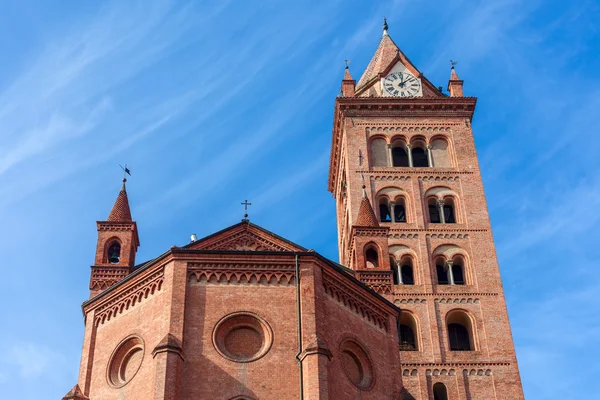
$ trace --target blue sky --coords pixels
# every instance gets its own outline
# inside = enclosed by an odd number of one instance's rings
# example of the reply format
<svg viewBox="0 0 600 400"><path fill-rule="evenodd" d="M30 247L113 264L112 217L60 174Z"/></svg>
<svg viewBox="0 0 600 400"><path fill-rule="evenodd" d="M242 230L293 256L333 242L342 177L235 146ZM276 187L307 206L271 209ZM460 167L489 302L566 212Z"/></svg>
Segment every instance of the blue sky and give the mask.
<svg viewBox="0 0 600 400"><path fill-rule="evenodd" d="M526 397L530 399L596 398L594 381L599 372L600 317L597 249L600 242L600 135L600 5L596 1L485 0L434 2L410 1L315 1L295 2L238 0L213 2L155 2L0 1L0 220L0 241L4 278L0 282L0 393L2 398L57 399L76 383L83 331L80 303L88 297L89 266L93 263L96 240L95 220L105 220L121 185L119 163L128 163L133 173L127 189L141 239L138 261L149 259L173 246L187 243L192 232L200 237L240 221L244 211L239 202L250 199L252 221L337 261L334 200L327 191L327 173L334 98L338 91L346 58L357 80L378 45L383 15L388 17L391 37L435 85L447 85L450 59L458 60L457 71L465 83L465 93L480 98L473 123Z"/></svg>

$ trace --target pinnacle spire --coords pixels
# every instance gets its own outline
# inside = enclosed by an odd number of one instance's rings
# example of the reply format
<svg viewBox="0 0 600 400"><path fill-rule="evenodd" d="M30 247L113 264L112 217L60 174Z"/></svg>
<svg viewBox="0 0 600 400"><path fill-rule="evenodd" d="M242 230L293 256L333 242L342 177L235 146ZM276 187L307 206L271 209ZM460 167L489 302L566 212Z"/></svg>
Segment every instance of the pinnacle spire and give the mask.
<svg viewBox="0 0 600 400"><path fill-rule="evenodd" d="M111 211L108 217L107 221L114 222L131 222L132 218L126 190L126 178L123 178L123 182L121 190L119 193Z"/></svg>
<svg viewBox="0 0 600 400"><path fill-rule="evenodd" d="M368 198L365 190L366 186L363 184L363 194L357 217L356 224L358 226L375 227L379 227L379 223Z"/></svg>
<svg viewBox="0 0 600 400"><path fill-rule="evenodd" d="M369 82L381 73L395 60L402 54L400 50L390 37L387 31L387 23L384 19L384 32L379 44L371 60L359 81L358 82L357 87L361 87L368 82Z"/></svg>
<svg viewBox="0 0 600 400"><path fill-rule="evenodd" d="M388 26L386 17L384 17L383 30L383 36L387 36L388 34Z"/></svg>
<svg viewBox="0 0 600 400"><path fill-rule="evenodd" d="M345 72L343 80L353 80L352 76L349 70L349 60L346 60Z"/></svg>
<svg viewBox="0 0 600 400"><path fill-rule="evenodd" d="M457 74L455 68L455 64L456 66L457 62L451 60L451 75L450 80L453 81L458 81L460 80Z"/></svg>

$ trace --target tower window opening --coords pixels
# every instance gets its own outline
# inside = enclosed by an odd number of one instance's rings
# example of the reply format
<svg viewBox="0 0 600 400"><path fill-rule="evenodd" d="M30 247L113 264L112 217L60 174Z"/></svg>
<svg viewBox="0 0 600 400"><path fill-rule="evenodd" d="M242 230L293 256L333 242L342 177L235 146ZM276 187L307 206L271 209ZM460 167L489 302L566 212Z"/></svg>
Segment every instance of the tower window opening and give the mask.
<svg viewBox="0 0 600 400"><path fill-rule="evenodd" d="M415 146L411 151L412 155L413 167L427 167L429 166L427 154L425 150L423 148Z"/></svg>
<svg viewBox="0 0 600 400"><path fill-rule="evenodd" d="M391 215L388 204L387 205L386 199L381 199L379 207L380 215L380 221L383 222L391 222Z"/></svg>
<svg viewBox="0 0 600 400"><path fill-rule="evenodd" d="M412 265L402 265L401 269L402 283L406 285L414 285L414 276L413 269Z"/></svg>
<svg viewBox="0 0 600 400"><path fill-rule="evenodd" d="M448 400L448 396L446 386L442 383L439 382L433 385L433 390L434 400Z"/></svg>
<svg viewBox="0 0 600 400"><path fill-rule="evenodd" d="M471 348L468 331L466 327L460 324L456 323L449 323L448 326L448 331L450 346L450 351L470 351Z"/></svg>
<svg viewBox="0 0 600 400"><path fill-rule="evenodd" d="M402 312L400 319L399 332L399 347L400 351L418 351L418 346L416 333L417 331L417 326L416 321L412 314L408 312Z"/></svg>
<svg viewBox="0 0 600 400"><path fill-rule="evenodd" d="M469 317L467 313L461 310L452 310L448 315L446 319L448 335L448 339L451 351L471 351L475 349L474 344L475 336L471 318Z"/></svg>
<svg viewBox="0 0 600 400"><path fill-rule="evenodd" d="M456 285L465 285L464 272L464 270L462 265L463 264L454 262L452 266L452 270L454 283Z"/></svg>
<svg viewBox="0 0 600 400"><path fill-rule="evenodd" d="M436 264L436 268L438 284L441 285L448 285L449 283L449 279L447 270L445 264L442 260L438 260Z"/></svg>
<svg viewBox="0 0 600 400"><path fill-rule="evenodd" d="M439 209L437 203L437 199L435 198L430 198L428 201L428 207L429 211L430 223L441 223L441 221Z"/></svg>
<svg viewBox="0 0 600 400"><path fill-rule="evenodd" d="M394 211L394 222L399 223L405 223L407 222L405 202L403 198L397 198L395 203L393 213Z"/></svg>
<svg viewBox="0 0 600 400"><path fill-rule="evenodd" d="M108 259L109 263L114 264L118 264L120 261L120 253L121 247L119 243L118 242L114 242L109 248L108 253Z"/></svg>
<svg viewBox="0 0 600 400"><path fill-rule="evenodd" d="M415 339L413 330L407 325L401 324L400 327L400 351L415 351L416 349Z"/></svg>
<svg viewBox="0 0 600 400"><path fill-rule="evenodd" d="M409 160L408 155L405 149L404 148L404 144L400 144L395 147L393 147L392 152L392 165L395 167L409 167Z"/></svg>
<svg viewBox="0 0 600 400"><path fill-rule="evenodd" d="M378 254L376 250L372 248L368 248L365 253L366 267L369 268L377 268L379 267L378 258Z"/></svg>
<svg viewBox="0 0 600 400"><path fill-rule="evenodd" d="M452 199L446 199L443 206L444 220L445 223L456 223L454 205L454 203Z"/></svg>
<svg viewBox="0 0 600 400"><path fill-rule="evenodd" d="M399 274L398 273L398 267L395 258L392 256L390 256L390 264L392 271L393 281L394 285L396 285L400 284L401 280L401 278Z"/></svg>

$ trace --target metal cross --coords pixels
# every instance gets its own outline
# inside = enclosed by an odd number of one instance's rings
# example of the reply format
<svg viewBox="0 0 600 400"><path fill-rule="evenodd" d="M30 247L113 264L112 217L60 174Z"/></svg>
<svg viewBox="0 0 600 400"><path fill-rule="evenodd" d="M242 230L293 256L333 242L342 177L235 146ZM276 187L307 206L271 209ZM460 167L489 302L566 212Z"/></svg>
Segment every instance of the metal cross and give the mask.
<svg viewBox="0 0 600 400"><path fill-rule="evenodd" d="M127 164L124 165L126 166L123 166L119 164L119 165L124 172L124 175L123 182L126 182L126 178L128 174L129 175L131 176L130 170L127 168Z"/></svg>
<svg viewBox="0 0 600 400"><path fill-rule="evenodd" d="M244 205L245 209L244 219L247 219L248 217L248 206L249 206L252 204L247 201L249 200L245 200L241 205Z"/></svg>

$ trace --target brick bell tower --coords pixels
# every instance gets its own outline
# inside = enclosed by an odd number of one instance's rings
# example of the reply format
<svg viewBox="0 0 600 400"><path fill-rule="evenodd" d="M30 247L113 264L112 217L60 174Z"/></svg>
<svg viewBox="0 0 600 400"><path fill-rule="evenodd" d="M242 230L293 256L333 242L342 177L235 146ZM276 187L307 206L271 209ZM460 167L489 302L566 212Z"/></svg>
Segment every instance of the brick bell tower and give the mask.
<svg viewBox="0 0 600 400"><path fill-rule="evenodd" d="M447 95L429 81L404 54L389 36L387 24L384 20L383 34L377 50L357 84L347 66L335 107L328 188L336 200L340 262L355 271L356 277L403 309L400 326L400 354L405 399L511 399L523 399L522 389L471 126L477 98L463 96L463 84L452 65Z"/></svg>
<svg viewBox="0 0 600 400"><path fill-rule="evenodd" d="M97 221L98 238L95 259L95 263L92 267L90 282L90 298L118 282L131 272L135 264L135 257L139 244L139 240L136 222L132 218L126 190L126 180L124 177L121 189L106 221Z"/></svg>

